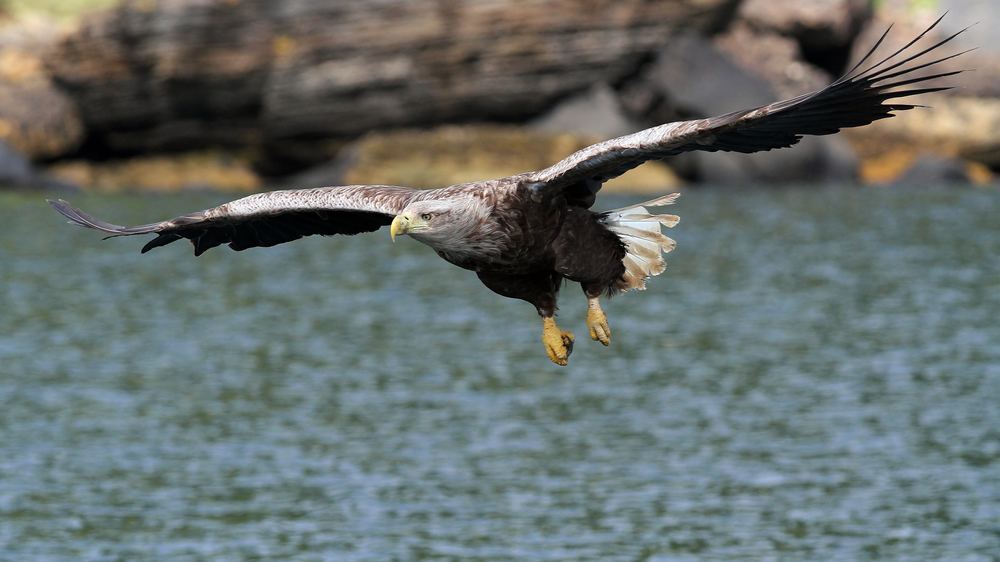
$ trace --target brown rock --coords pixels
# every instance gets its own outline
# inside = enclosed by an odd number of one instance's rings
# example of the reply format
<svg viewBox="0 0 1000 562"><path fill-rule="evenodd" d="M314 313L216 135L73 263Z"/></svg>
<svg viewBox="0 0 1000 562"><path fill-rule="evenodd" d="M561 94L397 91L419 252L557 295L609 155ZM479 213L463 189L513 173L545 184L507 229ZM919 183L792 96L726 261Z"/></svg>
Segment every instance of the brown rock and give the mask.
<svg viewBox="0 0 1000 562"><path fill-rule="evenodd" d="M777 95L763 80L741 67L730 57L716 48L710 39L695 33L683 33L675 35L668 44L658 52L654 61L644 69L642 79L658 92L676 115L690 117L706 117L723 114L730 111L762 105L775 101Z"/></svg>
<svg viewBox="0 0 1000 562"><path fill-rule="evenodd" d="M969 69L974 70L962 74L959 78L949 78L930 85L961 85L945 95L954 95L964 97L1000 97L1000 50L990 47L995 41L981 41L984 28L989 35L997 27L970 17L966 12L957 10L945 15L943 20L923 41L928 46L968 26L973 26L955 39L951 44L951 52L956 53L964 50L975 49L956 58L946 61L922 71L927 74ZM900 48L927 28L942 15L940 11L914 10L907 4L886 1L874 19L866 24L855 45L850 58L854 61L860 60L874 42L888 29L893 26L879 51L886 55ZM973 35L978 30L980 35Z"/></svg>
<svg viewBox="0 0 1000 562"><path fill-rule="evenodd" d="M131 153L150 150L179 150L208 145L243 146L259 143L261 136L259 121L262 89L275 55L275 26L267 11L268 1L208 2L197 0L164 0L156 2L136 0L124 2L117 9L91 15L47 57L47 63L55 79L77 102L90 133L101 139L114 152Z"/></svg>
<svg viewBox="0 0 1000 562"><path fill-rule="evenodd" d="M739 18L758 30L767 30L795 38L803 45L809 48L840 48L849 46L871 14L870 0L744 0L739 9Z"/></svg>
<svg viewBox="0 0 1000 562"><path fill-rule="evenodd" d="M953 156L947 156L900 144L895 144L890 147L886 147L862 159L859 171L859 177L863 183L875 186L941 185L951 183L972 183L978 185L989 185L994 181L995 175L989 168L979 163Z"/></svg>
<svg viewBox="0 0 1000 562"><path fill-rule="evenodd" d="M921 153L912 163L907 171L895 179L891 185L904 187L919 186L966 185L974 182L974 166L961 158L944 156L935 154Z"/></svg>
<svg viewBox="0 0 1000 562"><path fill-rule="evenodd" d="M535 131L555 133L575 133L605 140L629 134L644 128L629 118L624 112L618 94L609 85L602 83L596 85L586 92L563 101L548 112L529 122L528 126Z"/></svg>
<svg viewBox="0 0 1000 562"><path fill-rule="evenodd" d="M645 69L641 81L653 94L647 97L662 99L663 103L650 116L660 122L674 119L708 117L767 104L780 99L764 80L745 69L716 47L713 42L696 34L679 34L660 52L654 62ZM670 162L684 177L712 183L737 184L758 183L767 184L812 181L852 181L855 176L857 163L850 148L834 137L805 138L794 150L777 150L750 154L698 152L682 155ZM640 85L631 85L631 92L641 89Z"/></svg>
<svg viewBox="0 0 1000 562"><path fill-rule="evenodd" d="M1000 99L984 98L949 97L939 95L918 98L915 103L931 106L927 109L900 112L895 118L878 121L867 127L845 131L864 159L876 158L902 145L911 151L918 150L949 156L957 156L994 168L1000 167Z"/></svg>
<svg viewBox="0 0 1000 562"><path fill-rule="evenodd" d="M46 37L51 45L58 39L57 28L45 26L45 20L29 19L29 21L9 20L0 25L0 138L12 148L32 160L48 159L69 153L79 146L84 134L83 126L75 106L71 99L55 87L46 72L40 57L44 51Z"/></svg>
<svg viewBox="0 0 1000 562"><path fill-rule="evenodd" d="M106 192L129 191L177 191L191 189L209 189L223 191L246 192L259 191L262 185L261 179L254 173L248 159L235 155L209 151L166 156L149 156L98 163L81 160L59 162L47 169L51 176L89 190Z"/></svg>
<svg viewBox="0 0 1000 562"><path fill-rule="evenodd" d="M781 99L787 99L808 92L823 88L833 80L832 76L818 67L804 61L799 44L795 39L767 30L756 30L743 22L738 22L725 33L714 38L714 43L720 50L728 55L740 66L766 81Z"/></svg>
<svg viewBox="0 0 1000 562"><path fill-rule="evenodd" d="M643 59L679 27L712 32L725 26L739 0L590 1L586 0L544 0L529 2L481 0L285 1L131 0L105 15L91 18L47 59L56 78L77 100L87 126L114 151L166 149L212 144L240 146L285 140L355 136L372 129L463 121L518 120L537 115L564 97L585 91L596 82L613 83L634 72Z"/></svg>
<svg viewBox="0 0 1000 562"><path fill-rule="evenodd" d="M0 138L13 148L33 160L48 159L69 153L77 147L83 138L83 126L72 102L45 78L32 79L21 81L8 81L0 77ZM0 52L0 67L4 66L4 52Z"/></svg>
<svg viewBox="0 0 1000 562"><path fill-rule="evenodd" d="M380 12L371 12L371 4L347 3L316 18L316 11L290 21L297 50L279 63L265 93L265 115L271 135L292 136L300 134L349 135L390 125L420 125L448 121L519 120L536 115L561 98L586 91L593 83L613 83L635 71L643 56L656 48L678 27L709 28L736 3L728 0L643 2L632 0L592 3L575 0L552 0L534 3L470 1L445 3L424 1L402 2ZM402 22L387 34L387 23ZM359 29L357 21L369 22Z"/></svg>

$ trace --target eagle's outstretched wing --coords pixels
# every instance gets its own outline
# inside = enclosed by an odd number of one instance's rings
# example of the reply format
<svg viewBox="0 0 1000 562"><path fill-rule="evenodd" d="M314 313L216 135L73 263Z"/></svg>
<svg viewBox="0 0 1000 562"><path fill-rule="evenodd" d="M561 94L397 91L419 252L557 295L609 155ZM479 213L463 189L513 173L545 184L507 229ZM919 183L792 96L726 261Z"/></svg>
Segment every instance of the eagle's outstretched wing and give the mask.
<svg viewBox="0 0 1000 562"><path fill-rule="evenodd" d="M753 109L737 111L717 117L665 124L590 146L541 171L526 174L522 184L530 190L532 198L537 201L560 192L572 201L590 207L603 182L616 177L650 160L660 159L691 151L729 151L749 153L791 146L798 142L802 135L822 135L835 133L844 128L866 125L876 120L892 116L893 111L910 109L918 106L885 102L896 98L949 89L945 87L924 87L895 89L956 74L963 71L942 72L929 75L915 75L911 73L956 57L968 51L924 62L919 59L955 38L961 31L898 61L892 61L930 32L942 19L938 19L934 24L899 50L865 70L859 70L870 58L888 34L888 29L861 61L841 78L821 90ZM915 61L916 65L903 69L899 67Z"/></svg>
<svg viewBox="0 0 1000 562"><path fill-rule="evenodd" d="M124 227L100 221L60 200L48 202L75 225L91 228L116 236L154 233L159 235L143 247L142 252L185 238L191 240L196 256L225 242L236 251L258 246L267 247L312 235L354 234L373 231L390 224L393 219L418 192L410 188L389 186L341 186L309 189L265 192L253 195L212 208L161 222L132 227Z"/></svg>

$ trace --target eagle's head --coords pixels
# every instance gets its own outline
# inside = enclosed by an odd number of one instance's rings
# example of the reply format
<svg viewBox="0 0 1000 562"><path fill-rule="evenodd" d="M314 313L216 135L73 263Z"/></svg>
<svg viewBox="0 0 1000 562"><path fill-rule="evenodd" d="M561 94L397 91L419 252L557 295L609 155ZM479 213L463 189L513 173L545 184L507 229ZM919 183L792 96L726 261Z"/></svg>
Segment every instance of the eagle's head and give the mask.
<svg viewBox="0 0 1000 562"><path fill-rule="evenodd" d="M448 199L420 200L412 202L392 220L390 232L394 240L396 235L405 234L431 247L443 255L459 258L485 252L490 254L493 249L490 237L483 231L488 229L488 209L484 206L482 200L476 197L449 197Z"/></svg>
<svg viewBox="0 0 1000 562"><path fill-rule="evenodd" d="M456 205L454 200L423 200L410 203L391 223L391 235L394 239L396 235L405 234L409 235L415 239L433 247L445 245L450 241L468 234L470 223L476 218L469 216L465 206Z"/></svg>

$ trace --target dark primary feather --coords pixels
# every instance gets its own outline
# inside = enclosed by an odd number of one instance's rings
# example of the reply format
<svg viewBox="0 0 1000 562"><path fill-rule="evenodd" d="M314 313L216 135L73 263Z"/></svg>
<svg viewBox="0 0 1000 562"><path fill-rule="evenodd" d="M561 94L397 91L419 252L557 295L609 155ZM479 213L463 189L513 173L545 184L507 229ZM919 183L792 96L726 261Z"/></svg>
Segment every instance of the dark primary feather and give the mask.
<svg viewBox="0 0 1000 562"><path fill-rule="evenodd" d="M319 208L311 209L274 207L248 216L228 216L217 211L225 209L226 205L215 209L193 213L162 222L130 227L124 227L99 220L61 200L48 202L73 224L105 232L111 237L154 233L158 235L141 249L143 253L181 239L188 239L193 243L195 255L200 255L209 249L224 244L237 251L255 247L267 247L313 235L355 234L374 231L391 223L393 218L415 192L409 189L377 186L350 186L370 190L364 196L368 198L357 208ZM338 189L351 196L350 188L324 188L328 190ZM321 190L302 190L318 194ZM384 210L369 210L376 207ZM216 210L214 216L207 215Z"/></svg>
<svg viewBox="0 0 1000 562"><path fill-rule="evenodd" d="M379 213L358 211L327 211L325 219L313 211L300 211L265 216L244 222L213 225L209 223L163 232L143 247L142 253L185 237L193 242L196 256L224 243L234 250L239 251L254 247L268 247L313 235L355 234L374 231L391 223L393 216Z"/></svg>
<svg viewBox="0 0 1000 562"><path fill-rule="evenodd" d="M963 71L942 72L930 75L914 76L909 73L947 61L968 51L930 60L901 70L901 66L914 61L948 43L963 31L961 31L896 62L891 62L937 26L939 20L899 50L863 71L858 71L869 60L888 34L888 30L858 64L842 77L821 90L753 109L742 110L716 117L664 125L594 145L577 152L551 167L528 175L525 183L535 199L561 193L579 204L590 205L603 182L618 176L650 160L660 159L690 151L728 151L749 153L793 146L804 135L823 135L835 133L844 128L861 126L892 116L893 111L912 109L914 105L885 102L896 98L950 89L946 87L904 88L915 84L953 75Z"/></svg>

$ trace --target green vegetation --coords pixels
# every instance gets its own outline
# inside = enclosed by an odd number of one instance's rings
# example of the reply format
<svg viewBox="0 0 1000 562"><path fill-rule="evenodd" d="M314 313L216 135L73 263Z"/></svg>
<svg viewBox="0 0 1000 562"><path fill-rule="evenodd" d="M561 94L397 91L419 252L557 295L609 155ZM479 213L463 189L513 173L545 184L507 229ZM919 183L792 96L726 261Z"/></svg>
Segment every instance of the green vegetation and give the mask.
<svg viewBox="0 0 1000 562"><path fill-rule="evenodd" d="M33 12L46 14L59 19L71 19L83 13L116 5L121 0L0 0L0 10L13 14L20 14Z"/></svg>
<svg viewBox="0 0 1000 562"><path fill-rule="evenodd" d="M907 4L911 11L934 10L939 10L939 0L909 0L904 4ZM872 0L872 6L877 10L883 7L883 5L887 3L887 0Z"/></svg>

